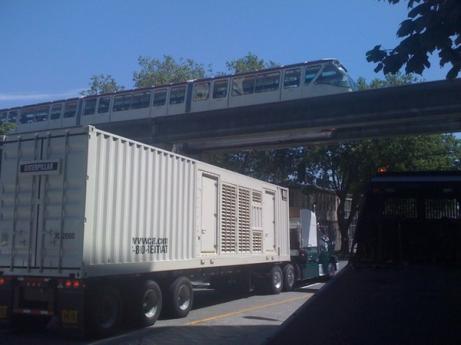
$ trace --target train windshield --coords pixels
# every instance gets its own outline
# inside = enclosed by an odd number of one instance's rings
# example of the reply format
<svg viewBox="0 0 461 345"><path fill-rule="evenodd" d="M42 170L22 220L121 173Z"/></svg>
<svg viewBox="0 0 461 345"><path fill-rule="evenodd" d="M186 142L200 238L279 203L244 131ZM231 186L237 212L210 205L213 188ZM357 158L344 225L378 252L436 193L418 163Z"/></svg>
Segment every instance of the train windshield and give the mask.
<svg viewBox="0 0 461 345"><path fill-rule="evenodd" d="M349 88L353 90L356 90L355 84L352 80L347 74L344 68L340 66L335 65L331 64L332 65L326 65L318 76L316 80L316 84L322 84L335 86L340 87Z"/></svg>

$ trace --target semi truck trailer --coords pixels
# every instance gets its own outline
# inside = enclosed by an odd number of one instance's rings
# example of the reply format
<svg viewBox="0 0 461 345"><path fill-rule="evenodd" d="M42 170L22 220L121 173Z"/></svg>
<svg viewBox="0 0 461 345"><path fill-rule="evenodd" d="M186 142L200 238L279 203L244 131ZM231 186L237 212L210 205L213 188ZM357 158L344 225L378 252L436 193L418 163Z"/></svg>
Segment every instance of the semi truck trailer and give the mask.
<svg viewBox="0 0 461 345"><path fill-rule="evenodd" d="M0 179L0 321L6 324L13 323L22 315L48 317L56 321L63 329L80 333L88 331L100 336L110 335L128 321L143 327L154 324L162 311L172 317L183 317L191 310L193 303L192 280L207 280L215 289L233 285L242 288L254 287L273 293L292 288L296 277L290 256L289 215L289 196L286 188L248 177L183 156L89 127L8 136L3 139Z"/></svg>

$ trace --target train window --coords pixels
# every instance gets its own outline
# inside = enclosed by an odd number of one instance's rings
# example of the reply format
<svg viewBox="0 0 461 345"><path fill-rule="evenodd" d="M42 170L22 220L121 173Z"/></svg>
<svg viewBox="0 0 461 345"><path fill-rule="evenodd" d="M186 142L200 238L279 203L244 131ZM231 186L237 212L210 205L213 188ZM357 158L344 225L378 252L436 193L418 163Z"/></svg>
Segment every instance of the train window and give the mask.
<svg viewBox="0 0 461 345"><path fill-rule="evenodd" d="M228 82L227 80L220 80L214 82L213 94L213 98L224 98L227 96Z"/></svg>
<svg viewBox="0 0 461 345"><path fill-rule="evenodd" d="M277 72L275 73L271 73L257 76L255 84L255 92L258 93L264 92L273 91L277 90L279 87L280 78L280 74L281 73Z"/></svg>
<svg viewBox="0 0 461 345"><path fill-rule="evenodd" d="M166 103L167 94L167 90L165 89L161 90L156 90L154 93L153 106L164 106Z"/></svg>
<svg viewBox="0 0 461 345"><path fill-rule="evenodd" d="M177 87L171 88L170 97L170 104L179 104L184 102L185 98L185 90L186 90L185 86L180 86L182 87Z"/></svg>
<svg viewBox="0 0 461 345"><path fill-rule="evenodd" d="M75 117L77 110L78 104L76 101L72 101L72 102L65 103L63 117L66 118L70 118Z"/></svg>
<svg viewBox="0 0 461 345"><path fill-rule="evenodd" d="M305 73L305 84L309 84L313 81L311 80L315 79L315 78L319 71L321 67L319 66L315 66L317 67L307 67Z"/></svg>
<svg viewBox="0 0 461 345"><path fill-rule="evenodd" d="M253 77L241 77L239 78L235 78L233 79L232 92L232 96L238 96L247 94L251 94L254 92L255 78Z"/></svg>
<svg viewBox="0 0 461 345"><path fill-rule="evenodd" d="M318 84L324 84L337 86L342 87L350 87L348 79L346 74L341 72L337 67L331 65L327 65L316 80L317 85Z"/></svg>
<svg viewBox="0 0 461 345"><path fill-rule="evenodd" d="M127 95L121 95L117 96L114 98L113 111L120 111L129 110L130 108L132 97L131 93Z"/></svg>
<svg viewBox="0 0 461 345"><path fill-rule="evenodd" d="M35 122L35 110L33 109L23 109L21 112L21 116L20 120L21 124L27 124Z"/></svg>
<svg viewBox="0 0 461 345"><path fill-rule="evenodd" d="M96 109L97 98L92 98L90 99L86 99L85 101L83 114L86 115L92 115L95 113Z"/></svg>
<svg viewBox="0 0 461 345"><path fill-rule="evenodd" d="M100 97L99 100L98 109L98 113L105 113L109 112L110 104L110 97Z"/></svg>
<svg viewBox="0 0 461 345"><path fill-rule="evenodd" d="M49 110L49 106L45 106L47 107L41 107L36 110L35 115L36 122L48 121Z"/></svg>
<svg viewBox="0 0 461 345"><path fill-rule="evenodd" d="M299 87L300 83L301 74L301 70L299 68L295 69L287 70L285 71L284 82L284 88L294 88Z"/></svg>
<svg viewBox="0 0 461 345"><path fill-rule="evenodd" d="M149 107L150 103L151 93L149 92L139 92L141 93L137 93L133 94L133 98L131 107L134 109L138 109L145 108Z"/></svg>
<svg viewBox="0 0 461 345"><path fill-rule="evenodd" d="M193 100L196 101L203 101L208 99L209 95L210 83L208 82L200 82L202 83L198 83L194 84L194 89Z"/></svg>
<svg viewBox="0 0 461 345"><path fill-rule="evenodd" d="M10 111L8 117L8 122L11 123L16 123L17 118L18 114L18 111Z"/></svg>
<svg viewBox="0 0 461 345"><path fill-rule="evenodd" d="M61 115L62 108L62 104L53 104L51 108L50 116L50 120L55 120L60 119Z"/></svg>

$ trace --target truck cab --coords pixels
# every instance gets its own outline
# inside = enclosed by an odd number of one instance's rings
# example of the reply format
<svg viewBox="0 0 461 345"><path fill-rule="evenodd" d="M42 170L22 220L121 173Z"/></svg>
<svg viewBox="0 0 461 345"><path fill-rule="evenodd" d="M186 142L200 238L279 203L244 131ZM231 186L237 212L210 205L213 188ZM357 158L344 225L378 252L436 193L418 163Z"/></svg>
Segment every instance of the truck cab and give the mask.
<svg viewBox="0 0 461 345"><path fill-rule="evenodd" d="M315 212L309 209L299 209L299 217L294 217L290 218L290 248L291 260L295 268L296 275L299 280L305 280L318 278L324 276L328 277L334 275L337 269L337 261L333 251L334 246L332 241L327 234L320 232L319 229Z"/></svg>

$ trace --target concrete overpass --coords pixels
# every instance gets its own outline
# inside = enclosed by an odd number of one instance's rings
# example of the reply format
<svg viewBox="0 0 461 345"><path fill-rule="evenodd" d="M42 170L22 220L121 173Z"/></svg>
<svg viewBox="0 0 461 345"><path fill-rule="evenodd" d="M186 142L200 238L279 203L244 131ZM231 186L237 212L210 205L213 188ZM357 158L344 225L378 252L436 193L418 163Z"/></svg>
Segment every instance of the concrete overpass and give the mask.
<svg viewBox="0 0 461 345"><path fill-rule="evenodd" d="M99 126L100 128L156 145L170 146L179 145L182 151L191 153L221 150L229 150L262 147L283 147L314 143L327 143L364 138L410 134L453 132L461 131L461 79L450 81L446 80L333 95L221 110L136 121Z"/></svg>

